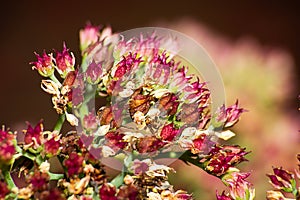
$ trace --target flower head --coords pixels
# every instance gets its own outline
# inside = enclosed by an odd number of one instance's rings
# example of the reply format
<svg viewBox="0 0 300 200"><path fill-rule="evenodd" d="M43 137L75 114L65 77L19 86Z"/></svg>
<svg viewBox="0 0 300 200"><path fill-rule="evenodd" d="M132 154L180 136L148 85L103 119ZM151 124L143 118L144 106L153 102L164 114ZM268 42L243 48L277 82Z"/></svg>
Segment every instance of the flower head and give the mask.
<svg viewBox="0 0 300 200"><path fill-rule="evenodd" d="M67 74L71 71L74 71L75 62L75 58L73 54L74 53L69 53L69 48L68 50L64 42L62 52L57 51L56 54L55 60L56 64L56 68L60 75L64 78L65 78Z"/></svg>
<svg viewBox="0 0 300 200"><path fill-rule="evenodd" d="M51 76L54 72L55 67L54 66L53 59L53 55L51 54L46 54L45 50L42 55L41 57L39 54L35 53L36 57L37 57L37 61L29 63L33 65L32 69L36 69L39 73L41 75L45 77L47 77Z"/></svg>
<svg viewBox="0 0 300 200"><path fill-rule="evenodd" d="M43 125L41 120L37 125L33 128L30 123L27 122L28 126L27 130L25 130L25 137L24 139L25 145L29 145L30 147L37 148L41 145L42 134L43 130Z"/></svg>
<svg viewBox="0 0 300 200"><path fill-rule="evenodd" d="M86 130L94 130L96 129L98 125L98 121L94 113L92 112L90 112L90 113L84 116L83 121L83 125Z"/></svg>
<svg viewBox="0 0 300 200"><path fill-rule="evenodd" d="M179 130L175 128L173 123L172 123L165 125L162 129L160 135L160 136L162 139L163 140L172 141L177 135L179 131L177 131Z"/></svg>
<svg viewBox="0 0 300 200"><path fill-rule="evenodd" d="M100 189L99 193L101 200L117 200L116 194L116 190L114 186L110 184L105 183L105 185L104 183Z"/></svg>
<svg viewBox="0 0 300 200"><path fill-rule="evenodd" d="M45 139L44 144L44 148L46 154L47 152L47 154L52 156L57 155L59 151L61 148L61 144L60 135L56 134L58 133L49 134L52 135L49 138Z"/></svg>
<svg viewBox="0 0 300 200"><path fill-rule="evenodd" d="M32 183L33 189L33 190L38 191L46 190L48 186L49 178L50 178L48 174L46 173L40 172L39 170L35 170L33 174L31 175L30 180L31 185Z"/></svg>
<svg viewBox="0 0 300 200"><path fill-rule="evenodd" d="M80 155L78 153L72 152L67 160L65 160L64 165L66 166L68 173L69 177L70 176L76 175L82 172L83 168L83 164L84 158Z"/></svg>
<svg viewBox="0 0 300 200"><path fill-rule="evenodd" d="M243 157L249 152L247 152L243 149L237 146L227 146L229 145L221 146L217 145L213 148L212 148L207 157L205 163L207 163L206 166L205 170L210 173L215 175L218 176L224 175L230 167L234 167L237 164L241 162L247 160Z"/></svg>
<svg viewBox="0 0 300 200"><path fill-rule="evenodd" d="M103 74L102 67L100 63L97 63L93 60L88 67L85 73L86 78L88 83L92 84L96 84L100 82L101 79Z"/></svg>

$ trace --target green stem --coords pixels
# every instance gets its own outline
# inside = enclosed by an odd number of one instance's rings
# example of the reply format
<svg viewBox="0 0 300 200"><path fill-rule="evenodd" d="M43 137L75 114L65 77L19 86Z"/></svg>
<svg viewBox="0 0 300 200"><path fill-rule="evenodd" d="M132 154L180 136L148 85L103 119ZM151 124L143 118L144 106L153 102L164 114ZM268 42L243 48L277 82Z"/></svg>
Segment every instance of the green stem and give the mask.
<svg viewBox="0 0 300 200"><path fill-rule="evenodd" d="M60 82L56 77L54 73L52 75L51 74L49 78L60 86L61 86L61 83Z"/></svg>
<svg viewBox="0 0 300 200"><path fill-rule="evenodd" d="M180 156L184 153L180 152L167 152L163 153L159 153L155 158L154 156L154 159L167 158L171 158L173 159L180 158Z"/></svg>
<svg viewBox="0 0 300 200"><path fill-rule="evenodd" d="M85 72L87 68L88 65L86 60L87 58L87 54L84 54L82 57L81 70L82 68L83 72Z"/></svg>
<svg viewBox="0 0 300 200"><path fill-rule="evenodd" d="M204 164L200 162L200 158L196 155L191 153L190 151L187 151L183 153L179 158L179 159L188 164L189 163L193 164L193 165L197 166L202 169L206 169L205 168Z"/></svg>
<svg viewBox="0 0 300 200"><path fill-rule="evenodd" d="M54 132L55 131L61 132L60 131L65 120L65 114L61 114L61 116L60 114L56 124L54 128Z"/></svg>
<svg viewBox="0 0 300 200"><path fill-rule="evenodd" d="M6 180L6 182L8 185L10 189L16 187L16 186L13 180L9 171L8 170L4 170L6 171L3 171L5 180Z"/></svg>

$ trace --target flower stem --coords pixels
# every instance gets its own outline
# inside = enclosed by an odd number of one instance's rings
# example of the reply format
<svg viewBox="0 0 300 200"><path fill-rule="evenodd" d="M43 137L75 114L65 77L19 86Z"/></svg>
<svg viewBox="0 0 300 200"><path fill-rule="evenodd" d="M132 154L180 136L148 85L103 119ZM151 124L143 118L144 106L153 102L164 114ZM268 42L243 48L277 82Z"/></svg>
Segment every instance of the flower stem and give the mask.
<svg viewBox="0 0 300 200"><path fill-rule="evenodd" d="M60 131L65 120L65 114L61 114L60 116L59 114L59 117L57 121L56 125L55 125L53 130L56 131L60 132Z"/></svg>
<svg viewBox="0 0 300 200"><path fill-rule="evenodd" d="M13 188L16 187L16 186L13 180L9 171L8 170L4 170L3 172L4 176L5 179L7 184L8 184L9 188Z"/></svg>
<svg viewBox="0 0 300 200"><path fill-rule="evenodd" d="M191 163L192 164L199 167L199 168L203 169L205 168L204 163L203 165L200 161L200 158L196 155L193 154L189 151L187 151L185 152L178 158L187 164Z"/></svg>
<svg viewBox="0 0 300 200"><path fill-rule="evenodd" d="M60 82L56 77L54 73L52 75L51 74L49 78L53 81L59 85L60 88L61 84Z"/></svg>

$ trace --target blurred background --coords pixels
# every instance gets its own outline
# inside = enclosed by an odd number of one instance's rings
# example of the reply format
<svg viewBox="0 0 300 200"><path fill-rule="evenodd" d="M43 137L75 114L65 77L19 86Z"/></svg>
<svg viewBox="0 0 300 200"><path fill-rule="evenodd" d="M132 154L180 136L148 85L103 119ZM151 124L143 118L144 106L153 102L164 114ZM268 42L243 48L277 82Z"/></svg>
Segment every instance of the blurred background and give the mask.
<svg viewBox="0 0 300 200"><path fill-rule="evenodd" d="M271 188L265 174L271 172L272 166L285 166L288 170L296 166L296 153L300 151L299 122L299 102L297 98L300 93L300 46L299 5L291 3L275 2L256 3L251 1L240 3L225 1L212 2L186 1L112 1L97 1L21 1L17 2L7 1L1 4L0 21L1 32L0 43L1 74L0 83L0 122L13 130L21 131L26 128L25 120L34 124L43 118L46 129L51 129L58 117L52 107L50 96L44 93L40 88L40 82L41 78L36 71L32 71L29 62L35 61L34 51L41 54L44 49L49 52L53 49L61 50L63 40L79 59L79 42L78 31L89 21L93 24L111 25L114 31L118 32L134 28L146 26L159 26L175 29L192 37L205 48L217 65L224 80L228 104L233 104L237 98L243 107L250 111L243 115L241 120L234 129L237 135L231 142L240 144L253 152L248 156L249 162L240 165L243 170L252 172L251 180L255 185L257 193L257 199L264 199L266 190ZM172 165L178 172L170 178L178 188L186 188L197 199L207 200L214 199L216 187L220 192L223 188L220 181L207 175L194 167L184 165L180 162L176 162Z"/></svg>

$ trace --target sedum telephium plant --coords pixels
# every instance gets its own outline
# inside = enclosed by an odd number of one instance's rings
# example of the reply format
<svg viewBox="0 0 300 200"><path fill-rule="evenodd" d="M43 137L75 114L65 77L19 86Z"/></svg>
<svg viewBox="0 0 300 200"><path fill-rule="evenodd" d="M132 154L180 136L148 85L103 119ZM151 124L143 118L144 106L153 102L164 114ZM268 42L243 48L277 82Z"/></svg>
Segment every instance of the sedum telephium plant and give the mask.
<svg viewBox="0 0 300 200"><path fill-rule="evenodd" d="M247 180L250 173L240 172L236 165L246 160L245 156L249 152L237 145L225 145L220 142L236 135L229 130L239 120L240 116L245 110L239 107L238 102L228 107L222 106L213 114L211 110L211 94L207 84L194 75L187 75L188 67L181 64L173 53L161 48L161 43L177 43L171 38L160 38L155 35L142 35L138 38L132 38L128 41L116 39L117 35L113 33L109 27L101 29L95 26L88 25L80 31L80 47L82 55L81 65L64 43L63 50L50 53L36 54L38 60L30 64L44 78L41 82L41 88L51 95L53 106L59 116L57 123L52 130L44 130L42 120L35 127L28 123L27 128L23 133L24 140L16 140L17 133L3 127L0 131L0 199L76 199L80 200L97 199L105 200L122 199L186 200L193 199L193 195L183 190L176 190L168 180L168 174L175 171L168 166L156 163L156 158L178 158L187 164L193 164L210 174L219 178L229 189L216 195L217 200L254 200L255 190ZM274 168L274 175L268 175L276 191L268 191L267 199L286 199L281 192L290 192L299 200L299 190L296 186L295 177L299 177L299 172L295 175L280 168ZM120 174L112 178L107 175L104 158L114 158L124 163ZM68 132L62 132L62 125L67 121L75 129ZM106 102L105 106L96 109L90 105L100 100ZM58 163L62 166L62 171L53 170Z"/></svg>

